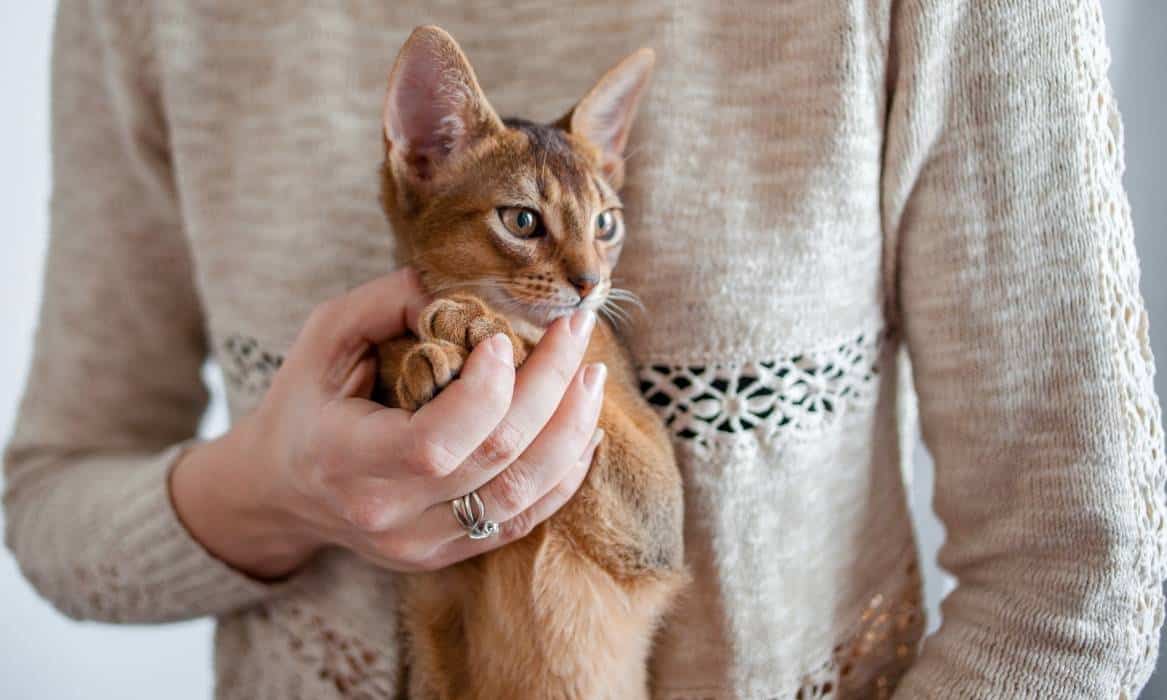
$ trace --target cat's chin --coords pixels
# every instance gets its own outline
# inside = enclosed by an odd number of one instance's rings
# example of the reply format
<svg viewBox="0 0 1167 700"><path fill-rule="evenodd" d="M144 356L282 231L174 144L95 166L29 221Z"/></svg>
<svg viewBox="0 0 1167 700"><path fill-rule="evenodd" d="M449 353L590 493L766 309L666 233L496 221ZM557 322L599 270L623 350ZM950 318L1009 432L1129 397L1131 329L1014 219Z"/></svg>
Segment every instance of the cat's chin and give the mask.
<svg viewBox="0 0 1167 700"><path fill-rule="evenodd" d="M526 325L543 331L552 323L559 318L570 315L581 308L596 308L590 299L584 305L563 305L529 304L516 299L504 291L490 287L484 287L475 290L479 296L491 306L502 313L512 321L518 321Z"/></svg>
<svg viewBox="0 0 1167 700"><path fill-rule="evenodd" d="M547 326L559 318L570 315L578 309L583 307L576 305L571 306L543 307L537 310L532 309L531 314L542 319L542 325Z"/></svg>
<svg viewBox="0 0 1167 700"><path fill-rule="evenodd" d="M551 307L543 305L537 306L511 304L507 315L514 321L518 321L524 325L542 331L558 319L573 314L580 306L557 306Z"/></svg>

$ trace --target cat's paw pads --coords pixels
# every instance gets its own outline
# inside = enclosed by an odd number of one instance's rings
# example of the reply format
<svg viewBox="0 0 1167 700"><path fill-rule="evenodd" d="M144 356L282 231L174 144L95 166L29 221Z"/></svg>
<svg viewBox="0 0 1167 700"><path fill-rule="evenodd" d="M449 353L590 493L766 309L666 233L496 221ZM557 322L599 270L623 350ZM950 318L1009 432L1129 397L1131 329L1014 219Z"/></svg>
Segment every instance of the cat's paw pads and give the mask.
<svg viewBox="0 0 1167 700"><path fill-rule="evenodd" d="M507 334L514 348L516 366L521 362L525 354L522 349L522 342L515 334L508 321L494 312L479 299L465 295L454 295L433 302L422 311L418 324L420 339L455 344L469 351L474 349L478 344L499 333Z"/></svg>
<svg viewBox="0 0 1167 700"><path fill-rule="evenodd" d="M421 343L409 350L403 358L396 384L397 403L400 407L410 411L416 410L429 401L443 388L455 379L460 371L467 352L456 344L440 341L428 341Z"/></svg>

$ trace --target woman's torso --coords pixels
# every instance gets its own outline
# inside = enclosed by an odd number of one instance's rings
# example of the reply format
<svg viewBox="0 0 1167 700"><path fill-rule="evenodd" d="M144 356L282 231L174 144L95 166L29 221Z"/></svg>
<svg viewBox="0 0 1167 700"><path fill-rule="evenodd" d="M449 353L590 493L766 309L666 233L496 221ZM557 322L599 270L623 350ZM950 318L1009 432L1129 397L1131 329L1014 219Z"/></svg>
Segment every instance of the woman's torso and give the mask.
<svg viewBox="0 0 1167 700"><path fill-rule="evenodd" d="M910 407L896 360L898 343L888 309L880 188L886 89L887 2L737 4L707 1L668 5L638 1L563 9L552 3L436 3L424 8L367 2L336 5L201 3L159 4L154 40L177 187L215 357L223 367L233 415L251 410L312 306L395 266L392 242L377 201L381 100L391 58L415 24L438 23L460 40L498 112L545 120L556 118L616 59L639 45L658 50L658 70L630 143L625 201L629 238L616 277L642 297L649 311L628 333L646 393L675 433L686 487L687 559L696 580L662 631L652 664L658 698L804 698L887 694L913 653L922 626L910 524L900 475L908 438L900 428ZM390 697L399 682L393 577L341 552L329 552L288 584L284 596L220 620L216 652L220 698Z"/></svg>

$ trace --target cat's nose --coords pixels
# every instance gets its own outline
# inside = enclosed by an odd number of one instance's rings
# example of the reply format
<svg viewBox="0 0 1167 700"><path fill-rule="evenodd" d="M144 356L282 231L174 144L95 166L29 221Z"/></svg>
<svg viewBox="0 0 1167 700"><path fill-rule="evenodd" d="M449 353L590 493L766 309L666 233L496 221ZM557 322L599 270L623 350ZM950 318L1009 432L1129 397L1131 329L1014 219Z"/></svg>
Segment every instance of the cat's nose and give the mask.
<svg viewBox="0 0 1167 700"><path fill-rule="evenodd" d="M570 283L574 286L582 299L587 297L590 292L596 287L599 282L599 276L595 274L581 274L569 278Z"/></svg>

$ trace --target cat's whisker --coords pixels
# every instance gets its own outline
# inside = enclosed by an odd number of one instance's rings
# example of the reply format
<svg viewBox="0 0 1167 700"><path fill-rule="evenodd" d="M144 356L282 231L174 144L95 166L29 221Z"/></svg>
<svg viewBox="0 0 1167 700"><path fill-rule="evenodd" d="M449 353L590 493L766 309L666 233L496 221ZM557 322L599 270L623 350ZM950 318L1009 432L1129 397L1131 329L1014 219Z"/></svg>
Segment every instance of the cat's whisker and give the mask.
<svg viewBox="0 0 1167 700"><path fill-rule="evenodd" d="M619 289L620 293L613 296L609 296L609 301L615 309L620 309L620 313L628 317L630 322L635 314L646 314L649 309L645 309L644 305L639 296L630 292L626 289ZM629 304L630 308L623 307L623 304Z"/></svg>
<svg viewBox="0 0 1167 700"><path fill-rule="evenodd" d="M626 164L636 155L646 149L647 144L641 143L628 150L622 159L624 164Z"/></svg>
<svg viewBox="0 0 1167 700"><path fill-rule="evenodd" d="M628 302L639 308L641 312L645 312L646 308L644 304L637 294L629 290L616 287L612 287L609 292L609 298L619 302Z"/></svg>
<svg viewBox="0 0 1167 700"><path fill-rule="evenodd" d="M599 307L596 312L614 326L619 326L623 324L613 316L607 305Z"/></svg>
<svg viewBox="0 0 1167 700"><path fill-rule="evenodd" d="M624 322L613 315L609 309L605 308L601 308L599 312L608 322L611 326L618 328L623 328Z"/></svg>
<svg viewBox="0 0 1167 700"><path fill-rule="evenodd" d="M620 289L616 289L609 292L608 302L615 308L619 308L619 310L631 319L631 312L627 309L622 308L621 305L626 303L631 305L640 313L646 313L646 307L637 295L627 290Z"/></svg>
<svg viewBox="0 0 1167 700"><path fill-rule="evenodd" d="M643 313L643 311L636 309L629 309L622 306L618 302L614 302L610 305L614 310L628 318L631 321L635 313Z"/></svg>
<svg viewBox="0 0 1167 700"><path fill-rule="evenodd" d="M469 286L481 283L498 283L507 281L506 278L499 276L487 275L481 277L458 281L454 284L465 286Z"/></svg>
<svg viewBox="0 0 1167 700"><path fill-rule="evenodd" d="M618 306L615 300L609 298L596 310L612 322L613 325L621 327L627 325L631 325L632 319L626 311Z"/></svg>
<svg viewBox="0 0 1167 700"><path fill-rule="evenodd" d="M607 309L609 314L612 318L617 319L621 325L630 324L631 320L626 313L625 313L617 307L613 306L608 306Z"/></svg>
<svg viewBox="0 0 1167 700"><path fill-rule="evenodd" d="M483 278L461 281L449 282L442 284L433 285L427 287L427 291L432 295L437 295L442 293L461 289L466 290L472 290L476 288L487 288L505 290L504 283L507 281L503 278L483 277Z"/></svg>
<svg viewBox="0 0 1167 700"><path fill-rule="evenodd" d="M625 328L632 325L632 320L627 314L615 307L611 307L612 314L619 319L618 323L620 326Z"/></svg>
<svg viewBox="0 0 1167 700"><path fill-rule="evenodd" d="M431 295L437 295L449 291L460 289L466 289L475 286L475 283L450 283L446 284L428 287L427 290Z"/></svg>

